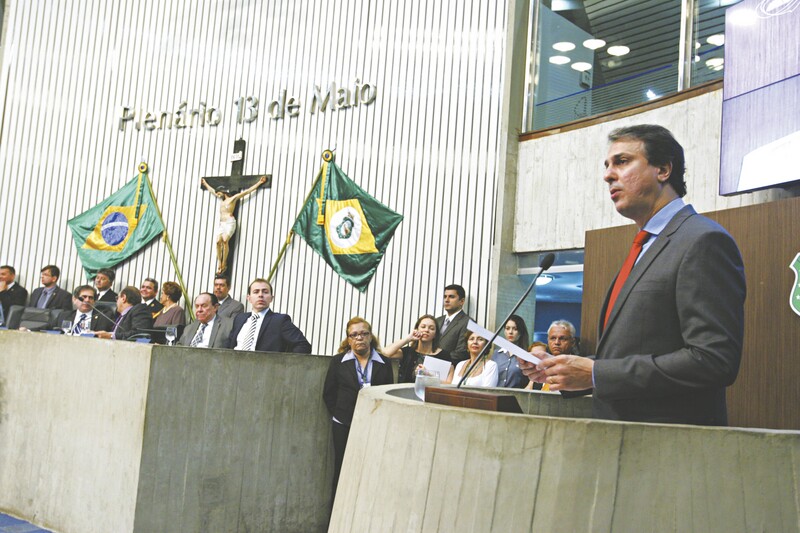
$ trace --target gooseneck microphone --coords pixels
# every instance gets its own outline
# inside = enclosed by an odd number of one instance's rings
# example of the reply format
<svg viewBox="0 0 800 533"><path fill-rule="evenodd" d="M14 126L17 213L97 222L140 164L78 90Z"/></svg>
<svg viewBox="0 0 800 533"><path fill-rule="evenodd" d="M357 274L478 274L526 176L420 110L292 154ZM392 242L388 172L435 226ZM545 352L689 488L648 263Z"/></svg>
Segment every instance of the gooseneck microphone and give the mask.
<svg viewBox="0 0 800 533"><path fill-rule="evenodd" d="M540 270L536 275L528 288L505 319L501 322L500 326L488 342L475 360L470 366L459 382L456 388L460 388L473 371L479 361L482 361L495 340L503 329L510 318L515 313L531 292L542 273L549 269L553 264L555 260L555 254L548 252L540 261Z"/></svg>

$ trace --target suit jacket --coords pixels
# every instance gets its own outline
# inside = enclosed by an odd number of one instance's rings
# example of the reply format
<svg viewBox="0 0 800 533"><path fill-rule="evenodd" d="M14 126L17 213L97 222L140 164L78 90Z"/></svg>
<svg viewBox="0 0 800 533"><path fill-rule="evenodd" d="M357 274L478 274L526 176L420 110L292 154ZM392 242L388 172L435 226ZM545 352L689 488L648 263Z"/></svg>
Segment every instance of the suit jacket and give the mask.
<svg viewBox="0 0 800 533"><path fill-rule="evenodd" d="M244 312L244 307L242 303L229 297L220 306L217 312L217 316L222 316L228 318L232 320L237 315Z"/></svg>
<svg viewBox="0 0 800 533"><path fill-rule="evenodd" d="M153 325L152 313L146 304L141 303L132 307L122 318L117 325L116 330L115 338L119 340L125 340L134 335L143 329L152 329Z"/></svg>
<svg viewBox="0 0 800 533"><path fill-rule="evenodd" d="M91 315L91 331L112 331L115 324L96 311L90 311ZM56 328L60 327L61 323L66 320L75 321L77 310L66 311L66 310L60 313L55 324Z"/></svg>
<svg viewBox="0 0 800 533"><path fill-rule="evenodd" d="M311 353L311 346L301 331L291 321L289 315L278 313L268 310L262 321L257 337L255 351ZM245 323L249 320L251 313L241 313L235 317L229 339L231 348L235 348L237 344L237 339L239 332Z"/></svg>
<svg viewBox="0 0 800 533"><path fill-rule="evenodd" d="M449 353L453 364L469 358L465 336L469 320L469 316L463 310L452 320L447 329L440 337L439 346L445 351ZM436 319L440 331L445 319L448 315L443 315Z"/></svg>
<svg viewBox="0 0 800 533"><path fill-rule="evenodd" d="M212 326L209 344L208 348L230 348L230 335L233 324L232 320L225 317L221 317L217 314ZM190 346L192 341L198 330L200 325L200 320L194 320L185 329L183 334L178 342L179 345Z"/></svg>
<svg viewBox="0 0 800 533"><path fill-rule="evenodd" d="M163 308L163 306L157 299L153 299L149 304L144 304L150 311L154 319L155 315L160 312Z"/></svg>
<svg viewBox="0 0 800 533"><path fill-rule="evenodd" d="M17 305L26 306L28 302L28 293L26 289L17 283L16 281L12 287L4 291L0 292L0 305L2 305L4 316L8 317L11 305Z"/></svg>
<svg viewBox="0 0 800 533"><path fill-rule="evenodd" d="M608 301L608 294L602 310L599 339L594 371L593 409L595 417L619 420L714 425L727 425L725 390L736 378L741 357L744 321L745 280L743 264L737 245L724 228L697 213L689 204L676 214L635 266L622 288L603 332L602 321Z"/></svg>
<svg viewBox="0 0 800 533"><path fill-rule="evenodd" d="M336 355L331 360L324 384L323 391L323 399L330 414L345 426L350 426L352 419L360 386L359 379L355 366L354 360L341 361L349 352ZM371 386L394 384L391 362L382 355L378 354L383 364L372 361ZM372 354L377 354L374 350Z"/></svg>
<svg viewBox="0 0 800 533"><path fill-rule="evenodd" d="M55 290L48 301L46 307L48 309L56 309L71 310L73 309L71 293L57 286L56 286ZM30 298L29 306L35 308L44 289L42 286L34 290Z"/></svg>
<svg viewBox="0 0 800 533"><path fill-rule="evenodd" d="M111 289L109 289L104 295L97 300L97 301L106 302L116 302L117 297L117 293Z"/></svg>

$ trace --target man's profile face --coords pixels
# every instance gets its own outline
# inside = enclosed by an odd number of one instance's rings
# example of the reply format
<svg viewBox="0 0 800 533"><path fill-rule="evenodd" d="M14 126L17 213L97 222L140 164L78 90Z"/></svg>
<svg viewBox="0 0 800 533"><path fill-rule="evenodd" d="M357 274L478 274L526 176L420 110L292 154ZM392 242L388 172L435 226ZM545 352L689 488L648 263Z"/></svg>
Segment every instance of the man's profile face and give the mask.
<svg viewBox="0 0 800 533"><path fill-rule="evenodd" d="M8 284L14 281L15 278L14 273L13 275L9 269L2 268L4 269L0 269L0 282L4 282L4 283Z"/></svg>
<svg viewBox="0 0 800 533"><path fill-rule="evenodd" d="M102 273L98 273L95 278L94 282L96 287L98 291L103 291L109 289L111 286L111 281L106 275Z"/></svg>
<svg viewBox="0 0 800 533"><path fill-rule="evenodd" d="M149 281L143 281L140 288L140 294L143 300L149 300L155 297L156 291L155 286L156 285Z"/></svg>
<svg viewBox="0 0 800 533"><path fill-rule="evenodd" d="M42 285L48 288L56 284L58 278L52 275L49 269L46 269L41 272L41 281Z"/></svg>
<svg viewBox="0 0 800 533"><path fill-rule="evenodd" d="M88 313L92 311L92 306L95 302L95 295L93 291L89 290L82 290L76 300L76 309L82 313Z"/></svg>
<svg viewBox="0 0 800 533"><path fill-rule="evenodd" d="M254 282L251 286L247 298L254 312L260 312L269 307L273 299L272 293L268 284L263 282Z"/></svg>
<svg viewBox="0 0 800 533"><path fill-rule="evenodd" d="M226 299L229 293L229 287L226 280L220 279L214 279L214 294L220 301Z"/></svg>
<svg viewBox="0 0 800 533"><path fill-rule="evenodd" d="M568 328L561 326L552 326L548 332L548 347L552 355L571 354L574 343L574 339L571 335Z"/></svg>
<svg viewBox="0 0 800 533"><path fill-rule="evenodd" d="M670 169L655 167L648 162L643 141L637 140L618 140L610 145L605 163L604 181L608 184L610 196L618 213L634 221L641 227L663 206L659 203L663 189L667 184Z"/></svg>
<svg viewBox="0 0 800 533"><path fill-rule="evenodd" d="M120 293L117 297L116 304L116 308L118 313L122 313L129 305L128 305L126 296L124 294Z"/></svg>
<svg viewBox="0 0 800 533"><path fill-rule="evenodd" d="M463 308L464 303L464 299L459 297L456 290L449 289L444 291L444 301L443 306L445 311L449 314L451 314Z"/></svg>
<svg viewBox="0 0 800 533"><path fill-rule="evenodd" d="M194 309L196 318L203 323L209 323L215 316L218 308L212 304L211 299L207 294L203 294L194 299Z"/></svg>

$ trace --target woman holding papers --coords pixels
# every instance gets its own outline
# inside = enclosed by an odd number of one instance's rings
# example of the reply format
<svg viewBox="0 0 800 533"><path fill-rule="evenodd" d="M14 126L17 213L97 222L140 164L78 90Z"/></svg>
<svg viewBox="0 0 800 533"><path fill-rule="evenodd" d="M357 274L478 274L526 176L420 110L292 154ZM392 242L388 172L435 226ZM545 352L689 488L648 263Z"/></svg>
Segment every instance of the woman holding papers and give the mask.
<svg viewBox="0 0 800 533"><path fill-rule="evenodd" d="M468 369L476 359L487 343L487 340L475 333L468 331L465 335L467 342L467 346L469 359L458 363L455 368L451 372L445 383L458 384ZM469 378L463 384L467 386L478 387L496 387L498 382L498 368L495 362L485 357L482 361L477 364Z"/></svg>
<svg viewBox="0 0 800 533"><path fill-rule="evenodd" d="M414 383L416 370L422 365L426 357L430 356L450 363L450 355L439 347L440 334L438 325L434 316L427 314L418 319L413 329L408 335L385 348L383 352L384 356L391 358L401 358L399 366L398 383ZM445 374L442 379L446 378Z"/></svg>
<svg viewBox="0 0 800 533"><path fill-rule="evenodd" d="M498 387L517 388L523 388L530 381L527 377L523 375L519 367L517 357L504 348L498 348L492 356L492 360L497 364L498 370ZM511 315L505 326L504 330L505 338L517 346L525 350L529 343L529 336L527 328L523 319L517 315Z"/></svg>

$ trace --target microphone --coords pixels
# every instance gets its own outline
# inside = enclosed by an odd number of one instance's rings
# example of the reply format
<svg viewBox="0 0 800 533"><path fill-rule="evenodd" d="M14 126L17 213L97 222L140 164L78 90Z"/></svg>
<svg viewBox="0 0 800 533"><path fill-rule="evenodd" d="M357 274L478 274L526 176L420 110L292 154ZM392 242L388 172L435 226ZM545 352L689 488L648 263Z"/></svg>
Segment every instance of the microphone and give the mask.
<svg viewBox="0 0 800 533"><path fill-rule="evenodd" d="M102 316L108 320L113 324L116 322L116 319L112 318L108 316L104 313L91 302L86 300L85 297L82 296L77 298L82 302L87 303L93 311L95 311Z"/></svg>
<svg viewBox="0 0 800 533"><path fill-rule="evenodd" d="M483 360L487 352L494 341L504 329L506 324L510 318L515 313L531 292L542 273L550 268L553 264L555 260L555 254L549 253L540 260L540 270L536 275L528 288L505 319L501 322L500 326L494 334L492 338L487 342L483 349L475 360L470 366L459 382L456 388L460 388L473 371L479 361Z"/></svg>

